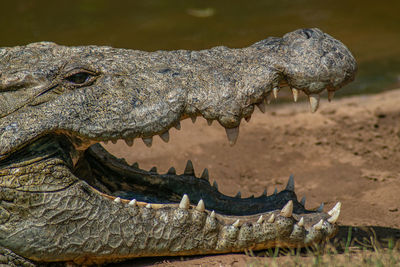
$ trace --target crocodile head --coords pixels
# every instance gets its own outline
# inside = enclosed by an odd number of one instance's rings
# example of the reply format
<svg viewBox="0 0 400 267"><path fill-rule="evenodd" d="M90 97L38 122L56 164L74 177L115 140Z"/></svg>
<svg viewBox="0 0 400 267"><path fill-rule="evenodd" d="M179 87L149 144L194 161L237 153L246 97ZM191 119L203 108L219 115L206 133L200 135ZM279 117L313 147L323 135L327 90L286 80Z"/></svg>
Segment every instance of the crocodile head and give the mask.
<svg viewBox="0 0 400 267"><path fill-rule="evenodd" d="M173 167L165 174L158 174L156 170L144 171L136 165L131 166L107 153L98 142L124 139L128 145L141 138L147 146L151 146L153 136L159 135L167 143L169 138L168 130L172 127L180 128L180 120L202 116L210 122L216 120L225 128L229 142L234 145L238 135L241 118L249 119L256 105L263 111L265 102L272 94L276 96L280 87L286 85L290 87L296 100L300 90L310 97L311 111L317 110L320 93L326 89L331 93L354 79L357 67L354 58L343 44L317 29L302 29L287 34L282 38L268 38L242 50L220 47L199 51L165 51L147 52L96 46L67 47L47 42L0 49L0 246L28 259L45 262L54 261L74 261L78 263L100 263L143 256L180 255L219 253L267 248L273 246L300 247L324 240L334 234L341 204L326 214L322 210L310 211L296 198L292 177L282 192L253 198L227 197L209 184L207 170L200 179L195 177L190 160L183 174L177 175Z"/></svg>

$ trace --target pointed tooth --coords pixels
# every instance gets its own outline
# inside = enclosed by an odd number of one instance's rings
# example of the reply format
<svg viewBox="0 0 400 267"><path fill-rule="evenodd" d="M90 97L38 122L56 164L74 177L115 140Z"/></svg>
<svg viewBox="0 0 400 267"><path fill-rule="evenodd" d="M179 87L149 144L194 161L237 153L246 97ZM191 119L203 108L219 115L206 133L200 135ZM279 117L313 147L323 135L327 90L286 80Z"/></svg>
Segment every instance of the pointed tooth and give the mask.
<svg viewBox="0 0 400 267"><path fill-rule="evenodd" d="M304 225L304 219L302 216L301 218L297 224L298 226L303 227Z"/></svg>
<svg viewBox="0 0 400 267"><path fill-rule="evenodd" d="M267 196L267 189L263 189L265 190L263 191L262 196Z"/></svg>
<svg viewBox="0 0 400 267"><path fill-rule="evenodd" d="M277 99L278 95L279 89L280 88L277 87L273 88L273 94L275 99Z"/></svg>
<svg viewBox="0 0 400 267"><path fill-rule="evenodd" d="M332 224L336 223L337 219L338 219L340 214L340 209L339 212L336 213L331 216L327 221Z"/></svg>
<svg viewBox="0 0 400 267"><path fill-rule="evenodd" d="M176 171L174 167L173 167L169 168L169 169L167 173L168 174L175 175L176 173Z"/></svg>
<svg viewBox="0 0 400 267"><path fill-rule="evenodd" d="M319 212L323 212L324 207L324 203L321 203L317 210L315 211Z"/></svg>
<svg viewBox="0 0 400 267"><path fill-rule="evenodd" d="M180 210L181 209L185 209L185 210L189 209L190 202L188 197L187 194L184 194L179 205Z"/></svg>
<svg viewBox="0 0 400 267"><path fill-rule="evenodd" d="M245 117L246 122L249 122L251 120L251 116L247 116L249 117Z"/></svg>
<svg viewBox="0 0 400 267"><path fill-rule="evenodd" d="M260 216L257 221L258 224L261 224L263 221L263 215L260 215Z"/></svg>
<svg viewBox="0 0 400 267"><path fill-rule="evenodd" d="M216 181L213 182L213 186L217 191L218 189L218 185Z"/></svg>
<svg viewBox="0 0 400 267"><path fill-rule="evenodd" d="M136 199L133 199L127 204L131 206L136 206L137 202Z"/></svg>
<svg viewBox="0 0 400 267"><path fill-rule="evenodd" d="M206 167L203 171L202 176L201 174L201 178L205 179L205 180L209 181L209 173L207 168Z"/></svg>
<svg viewBox="0 0 400 267"><path fill-rule="evenodd" d="M238 218L232 225L237 228L238 226L239 228L240 221Z"/></svg>
<svg viewBox="0 0 400 267"><path fill-rule="evenodd" d="M109 141L107 140L103 141L104 144L107 145Z"/></svg>
<svg viewBox="0 0 400 267"><path fill-rule="evenodd" d="M268 220L268 223L273 223L275 221L275 217L274 213L273 213Z"/></svg>
<svg viewBox="0 0 400 267"><path fill-rule="evenodd" d="M256 104L259 109L262 113L265 113L265 103L263 99L261 102Z"/></svg>
<svg viewBox="0 0 400 267"><path fill-rule="evenodd" d="M152 145L152 137L147 137L149 138L142 138L142 139L144 143L147 147L151 147Z"/></svg>
<svg viewBox="0 0 400 267"><path fill-rule="evenodd" d="M181 130L181 125L179 121L174 127L178 130Z"/></svg>
<svg viewBox="0 0 400 267"><path fill-rule="evenodd" d="M213 210L210 215L211 218L215 218L215 211Z"/></svg>
<svg viewBox="0 0 400 267"><path fill-rule="evenodd" d="M211 119L207 119L207 122L208 126L211 126L213 122L213 120Z"/></svg>
<svg viewBox="0 0 400 267"><path fill-rule="evenodd" d="M138 162L136 162L132 164L131 167L138 169L139 167L139 166Z"/></svg>
<svg viewBox="0 0 400 267"><path fill-rule="evenodd" d="M276 195L278 191L276 186L275 189L273 193L275 195Z"/></svg>
<svg viewBox="0 0 400 267"><path fill-rule="evenodd" d="M335 206L330 212L332 214L329 214L329 211L328 214L330 215L332 216L327 220L327 221L332 224L336 222L339 217L340 214L341 204L339 201Z"/></svg>
<svg viewBox="0 0 400 267"><path fill-rule="evenodd" d="M235 197L237 198L241 198L241 192L239 190Z"/></svg>
<svg viewBox="0 0 400 267"><path fill-rule="evenodd" d="M187 175L194 175L194 170L193 165L191 160L188 160L186 166L184 170L184 174Z"/></svg>
<svg viewBox="0 0 400 267"><path fill-rule="evenodd" d="M293 174L291 175L289 176L291 177L289 177L287 185L285 189L286 190L294 192L295 191L295 187L294 178Z"/></svg>
<svg viewBox="0 0 400 267"><path fill-rule="evenodd" d="M341 206L341 202L338 202L331 210L327 212L330 216L331 216L336 213L338 212L340 213Z"/></svg>
<svg viewBox="0 0 400 267"><path fill-rule="evenodd" d="M152 208L151 204L149 202L145 207L149 209Z"/></svg>
<svg viewBox="0 0 400 267"><path fill-rule="evenodd" d="M197 118L198 117L195 116L191 117L192 123L195 123Z"/></svg>
<svg viewBox="0 0 400 267"><path fill-rule="evenodd" d="M321 230L323 225L323 219L321 219L318 223L313 226L316 230Z"/></svg>
<svg viewBox="0 0 400 267"><path fill-rule="evenodd" d="M318 108L319 104L320 96L319 94L310 94L309 96L310 108L312 113L316 112Z"/></svg>
<svg viewBox="0 0 400 267"><path fill-rule="evenodd" d="M132 139L125 139L125 143L130 147L132 147L134 142L134 140Z"/></svg>
<svg viewBox="0 0 400 267"><path fill-rule="evenodd" d="M236 143L239 133L239 127L234 127L236 128L225 128L228 140L230 145L232 146Z"/></svg>
<svg viewBox="0 0 400 267"><path fill-rule="evenodd" d="M295 88L291 88L293 96L294 102L297 102L299 94L299 90Z"/></svg>
<svg viewBox="0 0 400 267"><path fill-rule="evenodd" d="M303 196L300 202L303 206L304 207L305 207L306 199L306 198L307 197Z"/></svg>
<svg viewBox="0 0 400 267"><path fill-rule="evenodd" d="M335 92L336 91L328 91L328 101L331 102L334 96Z"/></svg>
<svg viewBox="0 0 400 267"><path fill-rule="evenodd" d="M121 201L120 197L118 197L114 199L114 202L119 203L121 203Z"/></svg>
<svg viewBox="0 0 400 267"><path fill-rule="evenodd" d="M157 167L153 166L155 167L153 167L148 171L151 173L157 173Z"/></svg>
<svg viewBox="0 0 400 267"><path fill-rule="evenodd" d="M160 137L164 142L168 143L169 141L169 132L167 131L163 133L160 135Z"/></svg>
<svg viewBox="0 0 400 267"><path fill-rule="evenodd" d="M205 210L205 205L203 200L201 198L196 207L196 210L200 212L204 212Z"/></svg>
<svg viewBox="0 0 400 267"><path fill-rule="evenodd" d="M291 199L282 209L280 213L283 216L288 218L292 216L293 208L293 202Z"/></svg>
<svg viewBox="0 0 400 267"><path fill-rule="evenodd" d="M113 139L111 140L112 144L116 144L118 140L117 139Z"/></svg>

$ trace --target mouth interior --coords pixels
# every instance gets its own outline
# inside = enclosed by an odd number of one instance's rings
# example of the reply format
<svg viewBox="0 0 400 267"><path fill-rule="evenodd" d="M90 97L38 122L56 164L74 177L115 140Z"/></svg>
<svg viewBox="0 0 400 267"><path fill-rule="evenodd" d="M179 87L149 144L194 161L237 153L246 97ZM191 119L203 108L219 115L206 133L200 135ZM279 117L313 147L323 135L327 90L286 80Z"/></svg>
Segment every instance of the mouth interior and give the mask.
<svg viewBox="0 0 400 267"><path fill-rule="evenodd" d="M155 168L148 171L140 169L137 163L128 165L124 159L119 159L110 154L99 144L94 144L84 152L75 166L73 171L74 175L83 180L99 191L113 198L118 198L130 201L134 199L137 201L155 204L179 204L184 194L188 195L191 203L194 207L200 200L204 201L207 210L214 211L220 214L241 216L257 214L282 209L291 199L293 202L293 212L297 214L311 213L315 211L307 211L303 204L298 201L294 189L294 184L293 177L290 178L286 189L280 192L275 192L269 196L265 193L257 197L242 198L239 196L227 196L218 191L217 187L210 184L208 172L205 168L200 178L195 176L192 163L189 160L183 174L177 174L174 168L170 168L167 173L159 174Z"/></svg>

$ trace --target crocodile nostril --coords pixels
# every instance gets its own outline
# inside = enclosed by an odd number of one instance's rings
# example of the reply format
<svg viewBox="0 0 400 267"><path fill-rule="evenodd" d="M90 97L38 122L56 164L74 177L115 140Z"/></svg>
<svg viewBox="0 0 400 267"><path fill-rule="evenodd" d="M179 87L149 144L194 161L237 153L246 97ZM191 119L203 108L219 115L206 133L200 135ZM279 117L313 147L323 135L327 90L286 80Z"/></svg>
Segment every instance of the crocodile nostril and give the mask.
<svg viewBox="0 0 400 267"><path fill-rule="evenodd" d="M310 29L303 29L303 32L307 39L310 39L312 37L313 33L314 32Z"/></svg>

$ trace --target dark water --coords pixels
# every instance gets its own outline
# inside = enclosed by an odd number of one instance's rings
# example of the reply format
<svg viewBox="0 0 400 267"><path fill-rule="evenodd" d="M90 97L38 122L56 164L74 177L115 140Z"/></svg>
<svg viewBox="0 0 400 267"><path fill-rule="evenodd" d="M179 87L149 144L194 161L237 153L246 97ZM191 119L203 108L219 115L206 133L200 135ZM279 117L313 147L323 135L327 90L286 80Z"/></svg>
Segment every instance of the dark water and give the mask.
<svg viewBox="0 0 400 267"><path fill-rule="evenodd" d="M68 45L94 44L146 50L169 49L201 49L219 45L234 47L242 47L269 36L281 36L285 33L301 27L317 27L339 39L351 49L359 64L359 73L356 81L347 87L346 94L354 94L375 92L400 86L400 0L384 1L372 0L315 0L307 1L295 0L267 1L247 0L243 1L167 0L146 0L138 1L128 0L112 1L100 0L60 1L48 0L36 1L1 1L0 32L0 46L11 46L46 40Z"/></svg>

